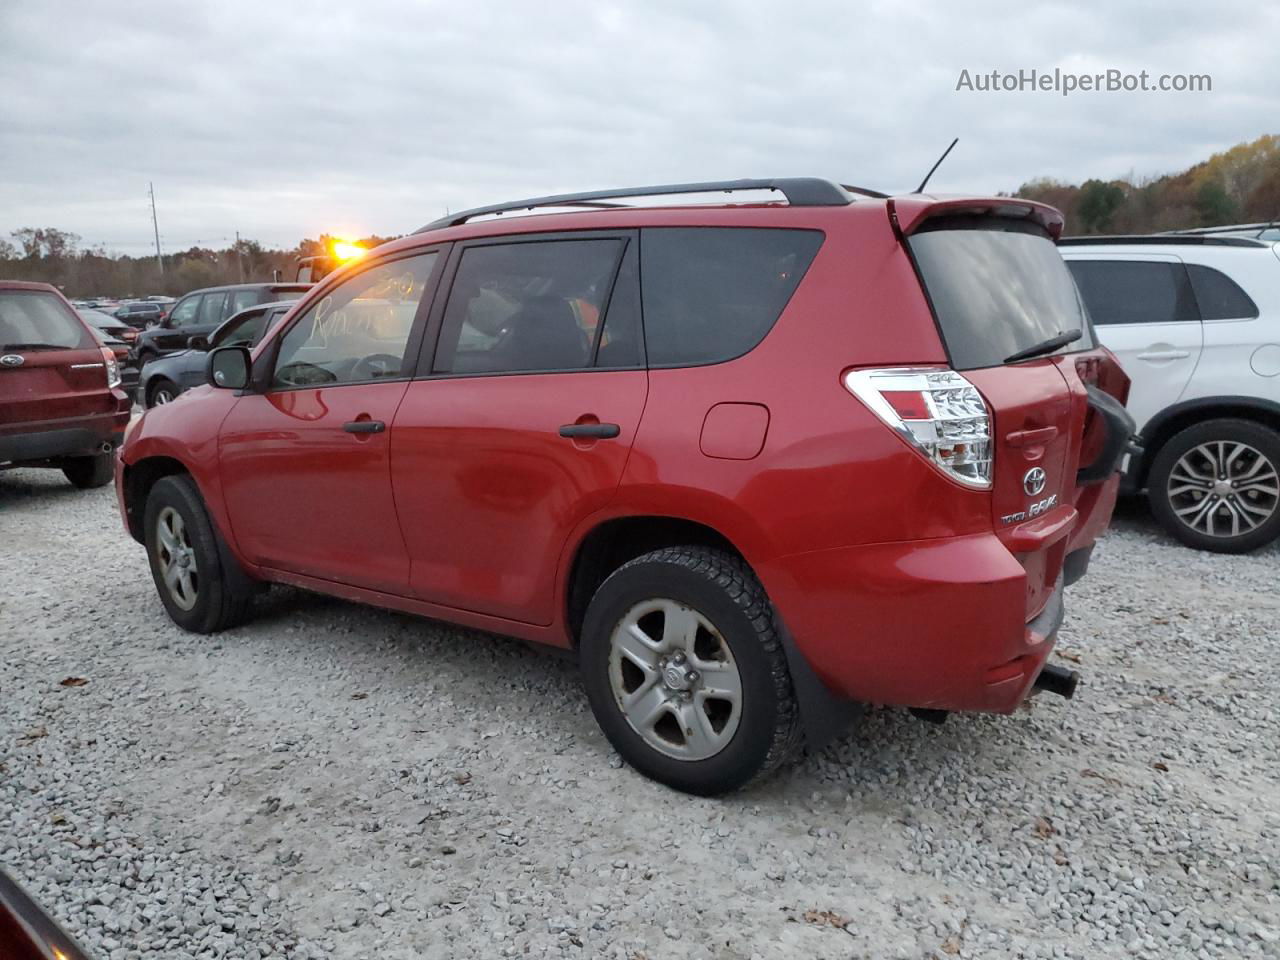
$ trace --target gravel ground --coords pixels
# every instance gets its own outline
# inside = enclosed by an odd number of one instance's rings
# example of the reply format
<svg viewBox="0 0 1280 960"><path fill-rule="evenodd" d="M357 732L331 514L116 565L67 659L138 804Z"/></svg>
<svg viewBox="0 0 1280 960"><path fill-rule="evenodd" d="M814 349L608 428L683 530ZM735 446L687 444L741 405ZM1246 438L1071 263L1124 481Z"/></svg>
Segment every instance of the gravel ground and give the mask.
<svg viewBox="0 0 1280 960"><path fill-rule="evenodd" d="M896 710L874 710L852 734L753 789L719 801L685 798L629 772L596 729L570 663L490 636L278 588L265 597L254 623L209 639L172 627L153 591L142 550L121 532L111 489L77 493L54 471L0 472L0 861L98 957L499 957L647 958L1280 957L1280 646L1279 547L1241 558L1196 553L1167 541L1136 507L1126 507L1085 580L1072 589L1058 660L1078 664L1086 679L1074 702L1043 696L1013 717L960 716L933 727Z"/></svg>

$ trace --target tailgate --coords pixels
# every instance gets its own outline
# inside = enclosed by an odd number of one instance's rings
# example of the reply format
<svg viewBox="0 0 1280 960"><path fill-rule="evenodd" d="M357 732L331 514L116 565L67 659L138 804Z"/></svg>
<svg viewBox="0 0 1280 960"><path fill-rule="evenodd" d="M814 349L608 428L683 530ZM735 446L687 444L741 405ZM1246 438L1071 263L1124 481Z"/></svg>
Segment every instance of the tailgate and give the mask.
<svg viewBox="0 0 1280 960"><path fill-rule="evenodd" d="M905 240L935 316L952 367L970 381L982 395L991 414L991 520L994 531L1027 572L1026 618L1031 619L1044 608L1057 585L1069 538L1077 522L1075 476L1080 462L1087 403L1076 371L1059 367L1077 352L1096 348L1076 287L1055 246L1041 208L1004 199L1003 206L945 205L937 216L914 210Z"/></svg>

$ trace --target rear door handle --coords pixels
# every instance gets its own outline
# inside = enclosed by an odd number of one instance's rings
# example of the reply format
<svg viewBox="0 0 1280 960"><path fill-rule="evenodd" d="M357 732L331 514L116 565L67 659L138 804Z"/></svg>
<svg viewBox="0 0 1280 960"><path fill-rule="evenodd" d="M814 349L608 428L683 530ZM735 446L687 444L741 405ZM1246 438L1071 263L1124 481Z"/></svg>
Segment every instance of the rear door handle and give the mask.
<svg viewBox="0 0 1280 960"><path fill-rule="evenodd" d="M355 434L371 434L384 432L386 427L385 422L376 420L359 420L343 423L343 431Z"/></svg>
<svg viewBox="0 0 1280 960"><path fill-rule="evenodd" d="M610 439L618 437L620 433L620 425L613 423L575 423L559 426L559 436L566 438L577 438Z"/></svg>
<svg viewBox="0 0 1280 960"><path fill-rule="evenodd" d="M1190 357L1190 352L1182 350L1166 350L1162 351L1150 351L1141 353L1137 355L1138 359L1151 361L1184 359Z"/></svg>

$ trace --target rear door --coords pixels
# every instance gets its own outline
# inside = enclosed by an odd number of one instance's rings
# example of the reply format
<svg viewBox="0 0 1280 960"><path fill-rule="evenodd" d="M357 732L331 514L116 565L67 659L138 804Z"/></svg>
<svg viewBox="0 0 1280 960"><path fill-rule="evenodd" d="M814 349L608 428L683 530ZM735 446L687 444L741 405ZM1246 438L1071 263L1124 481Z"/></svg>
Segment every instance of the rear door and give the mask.
<svg viewBox="0 0 1280 960"><path fill-rule="evenodd" d="M1175 256L1154 254L1088 254L1072 252L1064 254L1101 341L1116 355L1132 380L1128 406L1140 432L1155 414L1179 401L1200 359L1203 345L1203 332L1194 292L1183 262Z"/></svg>
<svg viewBox="0 0 1280 960"><path fill-rule="evenodd" d="M999 217L959 216L930 219L907 239L953 366L980 391L990 411L991 503L993 528L1027 572L1027 618L1033 617L1045 606L1054 588L1077 515L1072 503L1086 408L1083 386L1067 382L1054 356L1094 347L1088 323L1072 280L1051 238L1043 229L1025 221ZM1079 332L1078 340L1046 354L1016 361L1015 355L1069 330Z"/></svg>
<svg viewBox="0 0 1280 960"><path fill-rule="evenodd" d="M411 382L391 431L392 484L411 562L410 586L417 597L437 604L538 625L551 624L555 611L554 582L560 556L571 530L610 501L619 483L647 396L640 329L635 233L589 233L463 243L455 249L452 281L447 300L437 311L438 346L428 375Z"/></svg>
<svg viewBox="0 0 1280 960"><path fill-rule="evenodd" d="M116 401L107 385L106 364L100 344L74 312L58 295L48 291L0 289L0 430L11 434L37 429L42 423L116 411Z"/></svg>

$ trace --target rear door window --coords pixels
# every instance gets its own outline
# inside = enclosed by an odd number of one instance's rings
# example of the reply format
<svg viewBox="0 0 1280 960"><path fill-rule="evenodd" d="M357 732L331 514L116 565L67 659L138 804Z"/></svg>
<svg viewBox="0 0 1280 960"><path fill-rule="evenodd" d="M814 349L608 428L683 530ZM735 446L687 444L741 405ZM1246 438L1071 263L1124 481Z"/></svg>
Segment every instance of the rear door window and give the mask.
<svg viewBox="0 0 1280 960"><path fill-rule="evenodd" d="M433 370L439 373L493 373L576 370L590 367L605 329L601 325L627 241L619 237L522 242L475 246L464 249L450 289ZM615 342L621 346L607 355L634 359L635 331L624 332L625 321L619 321ZM631 353L622 345L629 338L634 346ZM616 336L613 325L607 324L610 337Z"/></svg>
<svg viewBox="0 0 1280 960"><path fill-rule="evenodd" d="M82 322L53 294L37 291L2 291L0 295L0 353L22 350L49 349L80 349L93 346L93 338Z"/></svg>
<svg viewBox="0 0 1280 960"><path fill-rule="evenodd" d="M261 302L261 291L254 289L232 291L230 295L231 302L229 312L229 316L242 310Z"/></svg>
<svg viewBox="0 0 1280 960"><path fill-rule="evenodd" d="M1055 353L1089 350L1095 345L1078 292L1055 244L1044 231L1023 221L988 217L945 217L929 222L907 240L954 368L961 371L1002 365L1005 359L1063 333L1079 329L1081 337Z"/></svg>
<svg viewBox="0 0 1280 960"><path fill-rule="evenodd" d="M1259 316L1258 308L1248 294L1226 274L1214 268L1190 263L1186 267L1203 320L1252 319Z"/></svg>
<svg viewBox="0 0 1280 960"><path fill-rule="evenodd" d="M718 363L744 354L757 346L774 325L802 279L824 239L820 231L791 229L698 227L694 228L649 228L641 231L641 275L645 340L649 366L679 366Z"/></svg>
<svg viewBox="0 0 1280 960"><path fill-rule="evenodd" d="M212 326L218 324L223 318L223 308L227 297L226 292L204 293L201 303L198 319L198 324Z"/></svg>
<svg viewBox="0 0 1280 960"><path fill-rule="evenodd" d="M1128 325L1181 322L1196 322L1200 319L1191 285L1182 262L1166 261L1072 260L1068 265L1095 325Z"/></svg>

